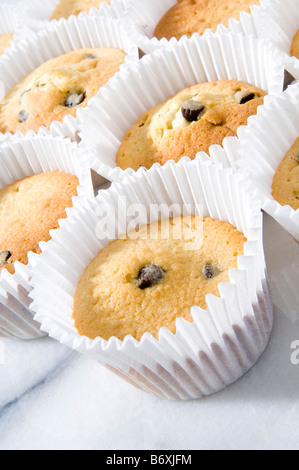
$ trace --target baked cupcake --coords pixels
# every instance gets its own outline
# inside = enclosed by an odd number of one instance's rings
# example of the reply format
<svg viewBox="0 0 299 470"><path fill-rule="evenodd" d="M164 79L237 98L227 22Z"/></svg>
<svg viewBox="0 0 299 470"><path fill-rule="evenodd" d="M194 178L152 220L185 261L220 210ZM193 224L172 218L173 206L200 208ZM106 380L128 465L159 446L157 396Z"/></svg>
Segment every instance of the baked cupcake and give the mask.
<svg viewBox="0 0 299 470"><path fill-rule="evenodd" d="M50 20L56 19L54 20L58 20L61 18L68 18L72 15L76 15L76 16L82 12L89 13L91 7L99 7L101 3L106 2L104 3L110 4L110 0L60 0L53 13Z"/></svg>
<svg viewBox="0 0 299 470"><path fill-rule="evenodd" d="M66 220L66 216L73 210L73 203L77 197L92 196L93 192L89 167L84 156L79 154L77 145L64 138L52 137L44 132L43 135L35 135L27 136L6 134L0 137L0 214L1 222L0 239L0 335L13 339L31 340L45 335L40 330L40 325L33 320L33 313L30 308L31 300L28 295L32 289L30 282L33 266L39 261L41 247L54 237L58 226Z"/></svg>
<svg viewBox="0 0 299 470"><path fill-rule="evenodd" d="M253 365L264 350L269 339L272 323L272 309L267 287L262 238L262 216L259 203L247 192L246 181L242 181L230 170L214 164L208 157L204 162L182 159L177 165L173 162L128 176L94 198L77 200L71 215L44 249L33 275L32 307L36 314L34 318L41 323L41 329L57 340L95 359L138 387L157 396L183 400L201 397L218 391L239 378ZM51 300L55 292L57 296L55 304ZM211 181L218 182L213 188ZM225 150L218 148L220 155Z"/></svg>
<svg viewBox="0 0 299 470"><path fill-rule="evenodd" d="M272 194L275 200L282 206L288 205L295 210L299 210L299 138L297 138L295 142L285 156L274 176L272 187Z"/></svg>
<svg viewBox="0 0 299 470"><path fill-rule="evenodd" d="M173 333L176 332L176 319L180 317L192 323L191 307L195 305L207 310L206 294L219 295L218 283L229 281L228 271L237 267L237 257L244 254L245 237L230 224L212 219L192 216L181 216L173 219L167 219L141 227L138 231L133 231L111 243L100 252L87 268L79 282L74 299L74 310L73 315L78 333L93 339L100 337L108 341L113 335L122 341L128 334L138 340L147 332L158 339L158 332L163 326Z"/></svg>
<svg viewBox="0 0 299 470"><path fill-rule="evenodd" d="M219 24L224 24L227 28L229 19L233 18L239 21L241 12L245 12L249 13L251 5L260 5L260 0L231 0L227 1L223 0L178 0L176 4L166 12L155 28L153 36L159 39L165 38L169 40L173 37L179 39L184 35L190 37L194 33L203 34L206 29L210 29L215 32Z"/></svg>
<svg viewBox="0 0 299 470"><path fill-rule="evenodd" d="M89 48L87 49L78 49L62 56L50 60L43 64L24 78L10 90L0 104L0 132L4 133L9 132L13 134L18 131L25 133L30 130L37 132L39 128L43 126L49 129L53 121L62 122L66 115L75 117L78 109L86 106L88 102L98 91L119 69L121 64L124 63L126 54L123 50L115 48Z"/></svg>
<svg viewBox="0 0 299 470"><path fill-rule="evenodd" d="M66 217L66 208L72 207L72 198L77 195L77 188L80 182L76 176L62 172L46 172L17 181L0 190L0 270L5 269L14 274L14 265L16 261L26 265L28 261L27 252L40 253L39 243L50 239L50 230L58 228L58 220Z"/></svg>
<svg viewBox="0 0 299 470"><path fill-rule="evenodd" d="M246 125L249 116L256 114L258 106L262 104L266 93L257 87L239 81L229 80L201 83L181 91L171 98L148 110L140 116L136 123L128 130L117 153L116 162L121 169L131 168L137 170L141 165L148 169L155 163L165 164L169 160L179 161L184 156L194 159L197 153L201 151L208 153L210 146L214 144L221 144L226 137L237 135L237 130L241 125Z"/></svg>
<svg viewBox="0 0 299 470"><path fill-rule="evenodd" d="M169 160L161 155L163 151L177 162L182 155L172 136L191 134L191 130L199 128L204 124L219 140L213 142L225 146L227 139L233 138L225 136L239 135L250 114L255 114L259 104L263 103L265 94L273 95L281 92L283 86L284 70L280 55L277 51L252 36L237 34L233 35L226 32L219 32L214 35L199 37L195 35L188 40L178 41L167 47L162 47L126 68L125 73L120 73L111 80L103 93L99 93L87 108L78 110L78 125L83 148L92 154L91 168L110 181L119 181L127 174L132 173L141 166L149 167L157 161L162 163ZM165 139L162 139L163 129L160 125L162 120L157 112L157 136L152 126L151 128L158 145L166 143L162 150L158 148L158 160L155 159L155 149L151 142L151 134L147 140L145 129L146 115L157 106L165 105L169 99L197 84L206 88L206 94L211 84L215 84L215 93L219 95L218 83L228 87L223 93L231 97L226 107L236 113L231 116L224 114L233 127L219 125L224 117L210 110L211 102L208 107L209 112L198 113L199 120L190 123L182 116L179 121L188 125L176 131L166 128ZM140 146L143 156L133 155L125 161L120 149L125 140L130 141L129 130L135 126L137 135L142 137L146 142ZM207 146L208 140L195 142L196 136L194 131L191 138L196 145L190 145L186 139L186 145L193 146L189 156L183 147L183 155L191 158ZM237 90L242 91L244 87L250 99L251 93L257 92L259 97L246 101ZM138 148L139 141L131 139L130 146ZM194 101L195 92L183 99ZM171 121L163 124L172 126L173 115L169 114ZM145 155L144 149L154 153ZM205 119L201 120L201 116L207 117L211 122ZM171 154L167 145L172 145ZM238 86L234 92L234 87L238 82ZM222 103L224 110L227 103ZM246 109L249 113L245 119ZM139 116L145 117L143 122ZM180 111L180 106L175 110Z"/></svg>

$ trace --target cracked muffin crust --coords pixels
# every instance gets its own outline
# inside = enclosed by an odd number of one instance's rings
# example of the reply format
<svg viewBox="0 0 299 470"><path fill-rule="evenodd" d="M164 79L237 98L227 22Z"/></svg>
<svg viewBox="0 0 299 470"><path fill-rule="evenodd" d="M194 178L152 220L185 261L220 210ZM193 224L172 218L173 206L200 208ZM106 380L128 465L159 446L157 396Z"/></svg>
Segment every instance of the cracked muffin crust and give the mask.
<svg viewBox="0 0 299 470"><path fill-rule="evenodd" d="M58 220L66 217L66 208L72 207L72 198L77 195L77 189L79 182L77 177L67 173L56 171L32 176L15 182L0 190L0 270L7 269L10 273L14 273L14 262L18 261L24 264L28 264L27 252L40 253L39 242L50 240L50 230L58 228Z"/></svg>
<svg viewBox="0 0 299 470"><path fill-rule="evenodd" d="M130 167L137 171L141 165L148 169L155 163L165 164L169 160L179 161L184 155L193 160L197 153L201 151L208 153L211 144L222 144L224 138L230 136L236 136L238 127L247 124L248 117L256 113L259 105L263 104L265 92L251 85L231 80L201 83L181 91L171 98L143 113L134 125L129 129L124 138L117 153L116 162L120 168L125 169Z"/></svg>
<svg viewBox="0 0 299 470"><path fill-rule="evenodd" d="M100 4L104 2L110 4L110 0L61 0L58 4L54 11L52 15L51 20L55 19L58 20L61 18L65 18L66 20L69 16L73 15L77 16L82 12L89 13L91 7L99 8Z"/></svg>
<svg viewBox="0 0 299 470"><path fill-rule="evenodd" d="M122 341L126 335L131 335L139 341L146 331L157 338L160 327L165 327L175 334L176 329L175 322L179 316L192 323L191 307L198 306L207 310L206 299L207 294L219 295L218 286L220 282L229 282L228 271L232 268L237 268L237 257L243 254L246 238L234 227L228 223L198 216L180 216L173 219L168 219L143 226L114 241L101 250L86 269L78 284L74 299L73 316L78 333L93 339L100 337L107 340L114 335Z"/></svg>
<svg viewBox="0 0 299 470"><path fill-rule="evenodd" d="M179 39L184 35L190 36L194 33L202 34L209 27L214 33L220 23L227 27L229 18L233 18L239 21L241 12L250 13L250 5L260 5L260 0L179 0L176 4L166 12L159 22L155 29L153 36L159 39L166 38L169 40L173 37Z"/></svg>
<svg viewBox="0 0 299 470"><path fill-rule="evenodd" d="M45 126L49 131L52 121L62 122L66 115L76 116L77 108L86 106L89 100L96 95L98 91L119 69L121 64L125 62L125 52L116 48L89 48L87 49L78 49L62 56L49 60L33 71L12 88L0 104L0 133L10 132L14 133L18 131L25 133L30 130L37 132L40 127Z"/></svg>
<svg viewBox="0 0 299 470"><path fill-rule="evenodd" d="M274 176L272 187L272 194L275 200L281 204L282 206L289 205L295 210L299 210L299 137L285 156Z"/></svg>

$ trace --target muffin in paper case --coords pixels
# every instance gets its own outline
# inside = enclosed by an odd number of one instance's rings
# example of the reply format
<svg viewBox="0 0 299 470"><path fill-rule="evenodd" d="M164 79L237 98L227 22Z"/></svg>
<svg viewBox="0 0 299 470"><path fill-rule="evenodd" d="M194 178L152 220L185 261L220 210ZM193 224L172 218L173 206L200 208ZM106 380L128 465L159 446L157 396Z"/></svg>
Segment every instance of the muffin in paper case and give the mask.
<svg viewBox="0 0 299 470"><path fill-rule="evenodd" d="M5 56L0 57L0 91L2 95L0 99L3 99L7 92L23 78L42 64L51 59L60 56L77 49L95 47L113 47L122 49L127 53L125 63L120 65L120 71L130 63L138 60L138 49L132 42L128 34L124 24L121 20L103 17L93 17L83 14L78 17L72 17L68 20L62 20L55 22L9 50ZM74 141L78 139L78 132L77 119L67 114L62 122L54 121L50 127L50 131L53 136L58 136L67 137ZM93 98L89 102L87 106L92 102Z"/></svg>
<svg viewBox="0 0 299 470"><path fill-rule="evenodd" d="M153 36L155 28L160 20L168 10L176 4L178 0L132 0L126 13L126 19L129 23L132 33L135 37L137 42L142 50L146 53L150 53L156 49L163 47L169 43L173 44L179 41L174 37L169 40L163 38L159 40ZM218 33L228 31L234 33L241 33L258 37L258 33L261 28L260 23L262 21L264 9L268 6L270 0L260 0L261 6L251 5L251 13L241 12L239 21L231 17L227 28L221 23L217 28ZM207 28L203 36L211 34L211 30ZM180 40L188 38L183 36ZM193 36L199 36L195 32Z"/></svg>
<svg viewBox="0 0 299 470"><path fill-rule="evenodd" d="M92 196L93 192L88 162L78 161L77 145L67 139L29 135L25 137L20 134L13 136L7 134L0 139L0 180L1 188L20 179L45 172L59 170L76 175L79 179L78 198ZM30 280L33 266L38 262L39 255L31 252L28 255L28 265L15 261L15 273L11 274L6 269L2 269L0 275L0 336L23 340L29 340L44 336L37 323L33 320L33 314L30 308L31 301L28 296L31 289Z"/></svg>
<svg viewBox="0 0 299 470"><path fill-rule="evenodd" d="M284 72L280 54L273 50L266 44L253 37L247 37L242 34L223 33L200 38L196 36L158 50L142 58L139 62L129 65L122 73L112 78L104 89L95 97L87 108L78 110L78 124L83 148L91 151L92 157L91 165L94 170L110 181L118 181L127 174L133 173L132 169L121 170L116 164L116 155L123 138L128 130L137 120L142 113L184 89L197 83L225 79L230 79L242 81L258 87L270 94L276 94L281 92L283 88Z"/></svg>
<svg viewBox="0 0 299 470"><path fill-rule="evenodd" d="M274 176L285 155L290 149L298 137L299 121L298 103L299 95L299 84L294 84L288 88L285 92L275 97L269 97L265 100L265 104L259 111L257 115L250 118L247 128L243 128L240 134L240 158L236 163L241 172L245 174L252 186L252 190L261 201L263 209L275 219L279 223L299 242L299 210L295 210L291 207L287 205L283 206L276 201L272 195L272 185Z"/></svg>
<svg viewBox="0 0 299 470"><path fill-rule="evenodd" d="M246 183L235 175L231 168L226 168L203 156L200 160L194 161L184 158L177 164L169 162L162 167L156 164L148 171L141 169L134 175L129 175L120 182L112 184L109 189L99 192L97 198L77 201L70 216L53 235L53 239L44 247L31 281L33 287L31 307L35 313L35 320L41 323L41 329L63 344L95 359L140 389L163 398L185 400L199 398L219 391L239 378L252 367L264 350L268 342L272 326L272 305L268 290L262 239L262 215L259 202L253 199L246 189ZM206 299L208 308L207 312L194 305L191 311L193 322L188 322L179 317L176 321L176 334L172 333L162 326L157 340L149 333L145 333L139 342L129 335L122 341L112 336L107 342L99 337L93 340L78 334L72 317L73 299L78 282L86 267L99 251L111 241L127 231L128 224L132 223L132 217L127 217L126 209L133 204L141 204L144 219L138 222L147 223L152 208L163 204L173 208L173 202L177 205L177 213L200 214L229 222L245 234L247 241L244 246L244 255L238 258L238 269L232 269L229 274L230 282L219 284L219 297L208 295ZM105 232L99 211L107 214L107 225L111 231ZM156 220L167 217L167 212L156 210ZM219 153L226 152L219 148Z"/></svg>

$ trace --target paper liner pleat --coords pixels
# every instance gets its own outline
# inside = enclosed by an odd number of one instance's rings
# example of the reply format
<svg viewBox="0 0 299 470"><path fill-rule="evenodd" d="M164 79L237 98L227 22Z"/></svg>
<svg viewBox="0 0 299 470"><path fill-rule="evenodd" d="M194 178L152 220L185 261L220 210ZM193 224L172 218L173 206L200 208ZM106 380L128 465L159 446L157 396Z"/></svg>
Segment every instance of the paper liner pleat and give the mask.
<svg viewBox="0 0 299 470"><path fill-rule="evenodd" d="M19 134L12 136L7 134L0 139L0 187L2 188L16 181L32 175L50 171L62 171L74 174L79 177L78 200L82 197L92 197L93 191L88 163L78 159L77 146L66 139L36 136L23 136ZM33 319L33 314L29 307L31 302L28 296L31 289L30 280L33 266L38 262L39 255L28 253L28 265L15 262L15 274L10 274L7 270L3 269L0 274L0 335L16 339L32 339L45 335L40 330L39 325Z"/></svg>
<svg viewBox="0 0 299 470"><path fill-rule="evenodd" d="M184 158L177 164L170 162L163 166L155 165L148 171L140 171L103 191L94 199L81 199L76 201L68 217L43 249L31 281L33 289L30 295L33 300L31 307L35 313L35 320L41 323L41 329L63 344L91 357L103 364L134 385L159 397L184 400L197 398L217 392L241 377L258 359L267 345L272 327L272 303L269 295L262 241L262 215L259 202L251 198L246 189L246 182L235 176L231 168L225 168L209 159L199 162ZM72 316L73 298L77 283L85 268L102 247L107 245L110 240L125 232L131 219L126 217L126 208L133 204L140 204L148 210L139 223L146 223L149 217L149 209L154 204L166 204L171 207L174 203L179 204L178 213L188 206L189 213L198 213L232 223L248 237L243 256L238 257L238 268L229 271L230 283L219 283L219 297L208 295L206 299L208 307L207 312L195 306L191 309L192 323L179 318L176 322L176 334L173 334L164 327L160 328L158 340L148 333L144 334L139 342L129 335L122 342L113 336L108 342L100 338L92 340L78 334ZM98 212L100 206L107 214L107 228L112 222L118 221L106 238L101 237ZM166 217L162 212L160 218Z"/></svg>
<svg viewBox="0 0 299 470"><path fill-rule="evenodd" d="M270 94L276 94L282 92L284 71L280 55L253 37L246 37L241 34L217 34L204 38L194 38L180 42L146 56L140 61L127 67L122 73L112 78L105 88L92 102L88 108L78 110L79 129L82 142L82 150L91 152L91 167L98 173L109 181L118 181L124 176L134 173L132 169L121 170L116 164L116 156L118 149L125 134L143 112L172 96L180 90L200 82L225 79L234 79L249 83L261 88Z"/></svg>

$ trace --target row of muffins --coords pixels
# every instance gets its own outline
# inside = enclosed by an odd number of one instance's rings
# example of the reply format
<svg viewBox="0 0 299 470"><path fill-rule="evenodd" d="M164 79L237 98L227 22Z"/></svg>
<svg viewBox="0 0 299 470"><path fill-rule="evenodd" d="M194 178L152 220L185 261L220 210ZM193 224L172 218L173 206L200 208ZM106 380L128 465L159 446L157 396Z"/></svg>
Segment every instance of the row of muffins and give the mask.
<svg viewBox="0 0 299 470"><path fill-rule="evenodd" d="M22 117L21 121L27 121L27 119L25 119L26 114L27 116L27 111L22 111L22 110L18 113L18 117L20 116ZM81 98L80 97L84 98L84 93L79 93L75 94L73 93L69 93L69 96L73 99L74 95L78 98L75 99ZM20 97L21 95L23 100L24 95L30 93L32 89L28 89L23 91L22 92L18 98L20 102L22 101ZM68 96L65 100L64 104L64 108L69 107L76 107L79 104L75 103L75 106L73 102L71 103L72 105L70 106L66 103L68 103ZM241 98L240 104L244 104L248 101L243 102L241 101L245 98ZM235 94L238 93L243 93L243 91L239 90L237 90ZM86 59L86 57L90 58L90 54L85 54L87 55L83 58ZM39 87L43 87L46 85L42 83ZM214 124L215 126L215 122L213 123L214 122L210 123L213 125ZM249 95L250 97L250 92Z"/></svg>
<svg viewBox="0 0 299 470"><path fill-rule="evenodd" d="M220 0L205 2L201 0L165 0L156 4L147 0L143 0L142 4L135 0L48 0L41 6L24 2L21 15L19 10L4 4L2 14L7 15L7 11L12 10L9 16L19 16L19 18L4 20L4 25L0 26L0 38L7 45L13 33L23 26L31 27L37 21L37 30L42 28L50 21L54 19L68 18L73 15L78 15L83 12L93 14L103 14L113 17L125 17L127 23L131 23L136 32L141 29L145 37L149 36L155 39L179 39L183 36L189 37L195 33L201 35L208 29L215 32L220 24L226 27L231 26L231 31L236 32L235 25L240 19L241 27L247 33L254 34L260 38L265 38L288 54L297 57L298 39L298 32L296 26L296 20L297 16L296 5L292 0L283 1L283 0L245 0L239 1L233 0L225 4ZM254 19L253 25L247 24L245 19L249 17L249 13ZM148 24L153 21L152 32L147 32ZM106 12L100 9L103 5L109 6ZM136 41L142 39L142 35L136 35Z"/></svg>
<svg viewBox="0 0 299 470"><path fill-rule="evenodd" d="M244 83L228 80L223 81L211 82L208 84L204 84L196 90L190 89L186 90L178 96L174 97L174 105L172 98L170 105L170 116L172 116L171 124L173 129L173 122L175 121L175 129L181 131L186 130L190 131L190 126L201 125L203 124L212 128L224 125L227 118L232 118L232 123L236 120L236 116L240 114L244 116L244 121L240 120L238 124L245 124L249 115L256 113L257 105L262 103L262 99L264 92L256 87L251 87ZM165 276L162 272L168 272L167 267L157 266L153 264L145 264L145 266L140 266L132 277L133 282L129 284L131 288L140 289L136 291L141 294L142 288L138 286L138 282L145 282L144 279L150 276L150 285L145 288L149 291L155 289L159 292L165 281ZM59 91L62 95L64 108L75 108L85 102L84 91L81 90L74 93L69 90L67 93ZM230 264L228 268L222 270L217 267L215 272L214 264L211 260L202 267L201 273L208 273L204 276L205 282L212 280L217 281L217 276L224 271L228 272L229 268L236 267L236 264ZM223 134L220 132L219 140L206 143L206 150L208 150L211 143L217 143L221 144L224 135L236 135L237 124L233 130L233 125L229 125L229 134ZM79 59L87 62L96 60L92 50L78 52L83 55ZM23 101L28 94L28 97L34 87L31 84L30 91L18 89L19 101ZM169 116L162 115L163 126L164 132L171 131L168 126ZM142 122L137 122L136 130L140 132L144 131L145 121L143 116ZM49 91L46 84L42 82L35 88L43 88L37 92ZM146 166L144 158L141 157L136 168ZM235 263L237 257L243 251L236 251L234 245L232 248L235 254ZM157 115L154 113L157 119L161 121L160 105ZM160 127L155 125L154 132L160 133ZM73 106L64 106L69 98ZM150 273L142 271L149 266L150 268ZM159 282L153 282L153 270L155 280L158 276ZM107 339L114 334L108 328L109 333ZM15 106L19 116L22 110ZM108 248L108 257L111 256L111 247ZM47 74L46 66L41 72ZM91 336L99 336L98 330L95 335L94 332ZM202 127L199 128L198 134L202 133ZM189 298L192 307L194 300ZM227 108L222 104L227 102ZM208 132L205 128L205 138ZM147 326L144 331L150 331ZM104 333L102 333L101 337L105 337ZM102 253L101 256L107 256L107 255ZM216 292L218 283L216 281ZM148 164L148 169L152 166ZM166 120L166 129L164 126ZM198 150L204 150L199 147ZM84 335L84 329L81 334ZM174 148L177 146L175 142ZM218 271L217 275L213 275ZM179 312L177 316L181 316ZM180 156L177 159L179 162ZM160 162L165 164L165 161ZM109 295L111 298L111 291ZM78 100L82 102L75 101Z"/></svg>
<svg viewBox="0 0 299 470"><path fill-rule="evenodd" d="M238 87L233 91L234 98L237 94L239 96L238 101L235 98L235 104L243 105L246 104L251 101L254 101L255 95L256 94L251 91L245 90L245 91L240 89L240 83L236 83L238 84L233 84ZM215 120L211 122L209 121L207 122L213 126L217 126L222 124L223 123L217 121L221 115L220 116L218 111L214 109L212 111L212 119ZM21 103L20 95L21 96L23 100L23 95L31 92L31 88L27 90L21 91L21 93L16 93L19 95L18 98ZM94 55L93 57L89 52L87 55L87 52L84 56L84 60L93 60ZM208 149L210 145L212 143L221 143L221 135L220 137L220 141L208 142L207 147ZM27 113L26 111L20 111L17 116L22 115L22 121L23 119L23 115ZM65 103L64 102L64 107L74 107L78 106L78 103L75 103L75 106L69 106ZM79 97L85 94L83 93L76 93ZM69 95L72 99L74 94L75 93L70 93ZM140 164L140 163L144 163L144 161L140 161L138 167L139 166L144 166ZM44 87L46 85L42 83L41 83L40 87ZM143 126L144 125L141 126L137 122L138 128ZM186 119L185 121L188 122L192 122L192 119L191 121ZM218 100L220 96L215 95ZM246 120L248 116L249 115L245 116L245 122ZM199 119L194 119L193 122L198 120ZM211 106L211 104L207 104L209 105L205 107ZM66 98L66 103L68 99L69 98ZM212 99L212 104L214 104L213 101ZM200 147L197 149L200 150ZM243 85L244 87L245 89L245 85ZM260 94L261 90L259 90ZM232 84L227 84L230 85ZM190 100L193 101L195 100ZM203 111L202 109L201 112Z"/></svg>

